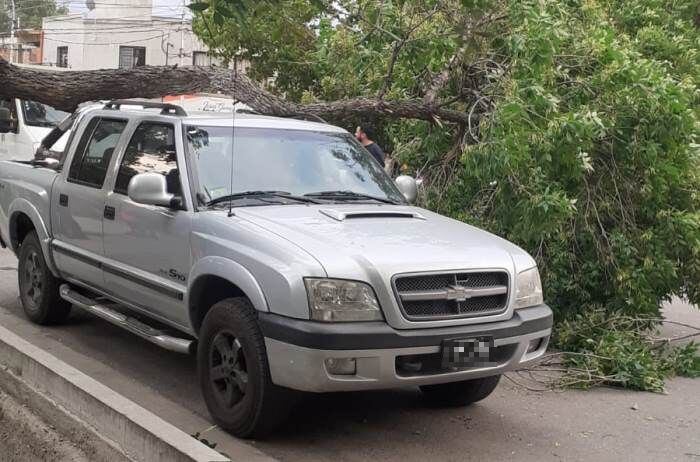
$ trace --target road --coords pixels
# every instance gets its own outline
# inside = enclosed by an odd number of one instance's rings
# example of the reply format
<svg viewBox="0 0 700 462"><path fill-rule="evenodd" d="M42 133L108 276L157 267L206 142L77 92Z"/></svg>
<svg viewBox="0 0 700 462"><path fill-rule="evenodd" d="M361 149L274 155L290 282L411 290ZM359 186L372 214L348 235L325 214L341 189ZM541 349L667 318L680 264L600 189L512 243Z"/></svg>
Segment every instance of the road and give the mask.
<svg viewBox="0 0 700 462"><path fill-rule="evenodd" d="M421 461L516 460L520 461L579 460L616 461L637 460L700 461L700 380L677 378L669 381L666 394L639 393L605 388L590 391L532 392L504 380L492 396L472 407L460 409L433 409L425 404L417 390L393 390L382 392L308 395L278 434L266 441L249 443L256 448L283 461ZM67 325L50 328L38 328L25 320L17 298L15 260L9 252L2 251L0 260L0 324L13 331L191 434L201 432L223 452L241 450L240 442L217 429L213 430L197 386L195 361L190 357L165 351L88 314L76 310ZM666 314L683 322L700 325L700 311L677 301Z"/></svg>

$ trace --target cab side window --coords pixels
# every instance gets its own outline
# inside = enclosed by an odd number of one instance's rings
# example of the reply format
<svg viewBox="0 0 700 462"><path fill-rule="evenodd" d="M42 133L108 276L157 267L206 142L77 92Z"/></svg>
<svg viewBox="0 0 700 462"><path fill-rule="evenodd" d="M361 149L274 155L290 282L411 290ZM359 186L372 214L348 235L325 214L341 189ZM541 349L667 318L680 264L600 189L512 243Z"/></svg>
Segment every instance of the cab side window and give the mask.
<svg viewBox="0 0 700 462"><path fill-rule="evenodd" d="M114 190L115 193L126 195L131 178L138 174L150 172L160 173L166 177L168 188L168 192L177 196L182 196L182 191L178 166L175 139L175 131L173 125L165 123L144 122L137 127L126 149L118 174Z"/></svg>
<svg viewBox="0 0 700 462"><path fill-rule="evenodd" d="M126 120L111 119L96 117L88 123L76 148L69 172L68 181L99 189L103 186L114 151L127 124Z"/></svg>

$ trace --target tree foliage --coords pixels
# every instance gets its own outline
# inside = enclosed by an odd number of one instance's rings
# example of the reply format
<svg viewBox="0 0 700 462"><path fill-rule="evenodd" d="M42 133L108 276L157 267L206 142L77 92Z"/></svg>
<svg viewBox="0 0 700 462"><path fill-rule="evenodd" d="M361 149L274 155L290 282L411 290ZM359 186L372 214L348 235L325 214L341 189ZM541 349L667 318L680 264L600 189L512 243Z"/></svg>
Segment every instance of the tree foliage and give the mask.
<svg viewBox="0 0 700 462"><path fill-rule="evenodd" d="M661 301L671 295L685 296L700 303L700 168L697 142L698 124L699 33L693 23L694 2L674 2L676 8L667 12L665 2L650 1L622 2L581 2L576 9L561 2L520 2L510 7L511 32L499 46L509 57L508 78L503 81L494 113L480 129L480 141L464 150L455 179L448 187L439 205L465 219L476 222L523 245L533 253L543 269L549 301L563 314L595 307L656 315Z"/></svg>
<svg viewBox="0 0 700 462"><path fill-rule="evenodd" d="M41 28L43 18L49 16L62 14L66 14L69 10L64 6L58 6L54 0L15 0L15 8L16 14L19 20L18 27L23 28ZM9 32L11 28L11 0L5 0L0 8L0 32L5 33Z"/></svg>

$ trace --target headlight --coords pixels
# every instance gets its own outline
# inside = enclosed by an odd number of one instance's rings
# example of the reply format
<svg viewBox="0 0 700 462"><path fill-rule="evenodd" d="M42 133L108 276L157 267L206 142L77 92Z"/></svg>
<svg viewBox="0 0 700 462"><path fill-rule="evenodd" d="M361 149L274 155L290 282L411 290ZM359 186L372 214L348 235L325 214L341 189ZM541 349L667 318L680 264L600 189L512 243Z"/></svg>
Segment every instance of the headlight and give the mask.
<svg viewBox="0 0 700 462"><path fill-rule="evenodd" d="M537 267L535 267L518 273L516 279L516 290L514 306L515 309L528 307L538 305L543 303L543 294L541 281Z"/></svg>
<svg viewBox="0 0 700 462"><path fill-rule="evenodd" d="M384 320L380 309L379 304L372 288L367 284L360 282L336 279L317 279L307 278L305 280L312 320L331 322L364 321Z"/></svg>

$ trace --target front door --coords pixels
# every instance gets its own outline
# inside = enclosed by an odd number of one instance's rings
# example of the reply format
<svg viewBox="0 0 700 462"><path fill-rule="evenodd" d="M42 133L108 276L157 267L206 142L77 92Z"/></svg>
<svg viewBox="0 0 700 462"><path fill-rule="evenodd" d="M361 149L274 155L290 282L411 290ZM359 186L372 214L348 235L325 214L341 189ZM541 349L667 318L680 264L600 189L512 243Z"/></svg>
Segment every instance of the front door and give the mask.
<svg viewBox="0 0 700 462"><path fill-rule="evenodd" d="M109 167L127 123L125 120L95 116L87 123L73 154L70 166L58 181L53 189L52 205L57 221L54 230L53 252L59 267L64 276L102 288L104 283L101 267L104 254L102 225L106 198L105 181Z"/></svg>
<svg viewBox="0 0 700 462"><path fill-rule="evenodd" d="M145 122L140 123L133 133L124 153L113 189L107 196L106 203L110 216L104 219L104 237L105 253L109 264L104 266L106 283L122 299L140 307L163 319L184 326L189 324L188 315L184 302L191 260L189 243L192 215L187 192L186 169L181 167L184 163L182 138L173 124L164 122ZM173 210L168 208L135 203L128 198L128 185L134 175L146 172L156 172L166 176L170 193L182 197L185 210Z"/></svg>

